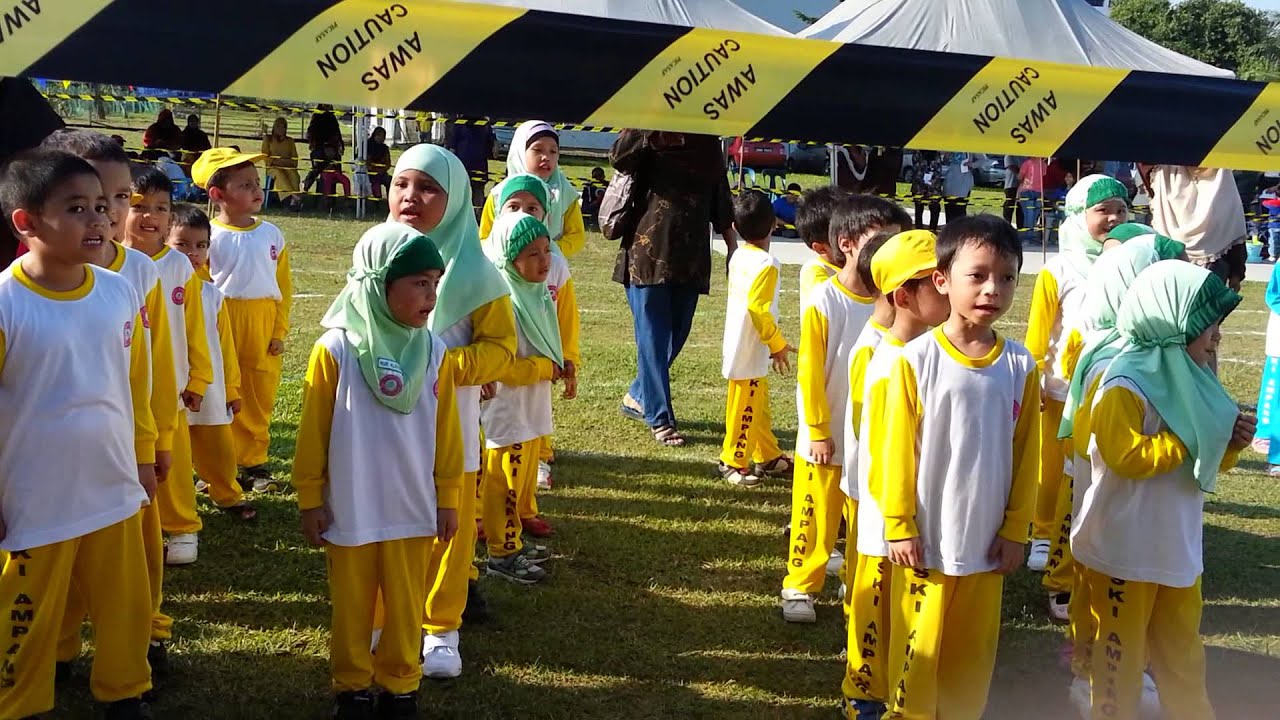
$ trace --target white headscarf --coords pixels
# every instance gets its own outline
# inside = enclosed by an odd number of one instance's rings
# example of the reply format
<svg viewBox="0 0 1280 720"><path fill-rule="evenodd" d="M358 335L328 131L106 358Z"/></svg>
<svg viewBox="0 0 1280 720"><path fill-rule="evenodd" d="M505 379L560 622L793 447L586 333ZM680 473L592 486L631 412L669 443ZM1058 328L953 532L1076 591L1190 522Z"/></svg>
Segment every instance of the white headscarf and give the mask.
<svg viewBox="0 0 1280 720"><path fill-rule="evenodd" d="M546 182L551 193L544 223L548 230L552 241L557 241L563 236L564 230L563 216L576 200L580 199L580 194L564 174L558 165ZM532 137L542 133L551 133L559 143L559 135L551 125L543 121L533 120L520 124L513 136L507 157L507 178L532 173L525 163L525 153ZM491 193L496 203L503 189L504 181L495 187Z"/></svg>

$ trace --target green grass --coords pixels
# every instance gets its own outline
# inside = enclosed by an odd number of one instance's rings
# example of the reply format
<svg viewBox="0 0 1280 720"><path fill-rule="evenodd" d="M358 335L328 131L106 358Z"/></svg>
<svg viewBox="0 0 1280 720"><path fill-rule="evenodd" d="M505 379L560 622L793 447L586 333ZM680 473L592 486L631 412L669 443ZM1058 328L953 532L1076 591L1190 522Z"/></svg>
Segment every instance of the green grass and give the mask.
<svg viewBox="0 0 1280 720"><path fill-rule="evenodd" d="M689 445L679 450L659 448L645 428L619 416L616 409L634 368L630 318L621 288L609 282L616 246L594 235L573 265L582 311L584 361L580 398L556 405L558 456L555 491L541 495L539 504L557 529L548 581L529 589L493 580L483 582L497 619L463 631L464 677L447 685L424 681L420 704L442 718L836 718L844 629L833 591L824 596L815 626L784 625L775 604L783 572L789 488L776 482L757 490L738 489L711 478L722 435L725 387L719 371L724 296L722 275L715 272L712 295L702 301L688 346L673 371L673 395ZM255 525L234 522L200 499L205 525L198 564L167 571L165 609L176 618L171 654L174 672L155 710L167 718L327 718L329 698L327 631L330 613L323 555L302 540L292 495L256 497L261 514ZM1222 719L1273 716L1280 696L1280 491L1256 455L1223 479L1206 509L1205 635L1210 645L1210 688ZM367 224L275 216L292 245L296 299L271 447L274 472L287 479L300 407L300 381L320 317L342 282L351 248ZM1022 570L1006 584L1001 645L988 718L1065 718L1066 671L1059 665L1060 631L1047 622L1038 578ZM1249 284L1246 305L1230 319L1222 351L1226 384L1243 402L1255 402L1263 343L1262 285ZM794 440L796 416L790 380L776 380L772 397L777 433L787 446ZM59 693L59 717L91 718L83 657L72 685ZM797 268L784 272L781 325L791 338L798 334ZM1031 285L1026 277L1005 328L1021 337Z"/></svg>

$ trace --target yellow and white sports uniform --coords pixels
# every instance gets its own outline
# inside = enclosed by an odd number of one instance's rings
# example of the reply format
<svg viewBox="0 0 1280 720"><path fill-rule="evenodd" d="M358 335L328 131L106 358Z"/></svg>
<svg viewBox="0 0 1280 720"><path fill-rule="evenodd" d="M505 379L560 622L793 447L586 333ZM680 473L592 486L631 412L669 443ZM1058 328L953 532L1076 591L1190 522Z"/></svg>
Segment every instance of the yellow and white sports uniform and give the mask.
<svg viewBox="0 0 1280 720"><path fill-rule="evenodd" d="M729 384L726 408L726 432L719 461L724 465L746 471L754 463L763 464L779 458L783 454L771 427L768 374L772 355L788 345L777 323L778 309L780 262L765 250L748 244L739 248L729 260L725 327L722 348L722 374Z"/></svg>
<svg viewBox="0 0 1280 720"><path fill-rule="evenodd" d="M0 576L0 596L8 606L0 617L0 633L8 640L4 663L0 664L0 715L15 719L45 712L54 708L54 671L59 636L71 583L75 583L94 622L96 651L90 686L96 699L108 702L139 696L151 687L147 653L152 615L140 510L149 501L138 480L138 465L155 463L156 430L151 411L151 371L140 311L144 301L128 280L112 272L86 265L83 285L67 292L46 291L24 274L20 259L0 274L0 508L7 531L0 548L7 553ZM47 444L54 437L76 452L61 452Z"/></svg>
<svg viewBox="0 0 1280 720"><path fill-rule="evenodd" d="M199 412L186 411L190 434L193 465L196 472L209 486L209 497L220 507L233 507L244 502L243 491L237 480L235 449L231 428L234 416L227 404L240 399L240 372L231 330L230 319L224 296L208 279L207 268L202 268L196 275L201 281L202 305L207 344L210 353L213 379L206 392Z"/></svg>
<svg viewBox="0 0 1280 720"><path fill-rule="evenodd" d="M998 643L1003 582L988 554L996 537L1025 544L1035 493L1039 455L1038 410L1040 398L1039 373L1033 358L1022 346L998 336L991 352L982 358L966 358L939 328L908 343L893 368L887 388L886 456L895 459L883 473L884 489L879 499L888 542L919 537L923 548L923 569L894 568L891 593L890 717L934 717L938 708L946 708L947 717L977 720L985 708Z"/></svg>
<svg viewBox="0 0 1280 720"><path fill-rule="evenodd" d="M582 212L580 199L575 199L562 215L563 229L560 236L551 239L556 243L565 257L573 257L585 247L586 233L584 217ZM496 219L495 195L497 188L496 186L486 198L481 214L479 232L481 238L489 238Z"/></svg>
<svg viewBox="0 0 1280 720"><path fill-rule="evenodd" d="M215 220L212 224L209 264L212 281L224 295L240 368L242 409L232 422L238 464L249 468L266 463L270 434L270 422L280 378L282 356L267 353L270 340L284 340L289 328L289 315L292 303L292 289L288 247L280 230L269 222L257 220L250 226L242 228L226 225Z"/></svg>
<svg viewBox="0 0 1280 720"><path fill-rule="evenodd" d="M788 570L782 589L806 593L821 592L825 581L825 566L835 545L841 516L845 508L845 497L840 489L843 454L843 427L848 399L849 364L853 348L874 311L874 299L855 295L834 277L817 287L803 317L797 363L797 403L799 422L793 485ZM810 442L832 440L833 448L831 464L818 465L810 453Z"/></svg>
<svg viewBox="0 0 1280 720"><path fill-rule="evenodd" d="M1174 720L1214 717L1205 685L1205 654L1199 631L1203 603L1200 582L1203 566L1203 493L1192 472L1188 449L1166 424L1137 385L1125 377L1103 379L1093 400L1087 433L1091 480L1072 530L1072 549L1077 562L1083 565L1095 629L1091 666L1093 718L1137 718L1143 687L1143 672L1149 660L1165 716ZM1228 450L1219 468L1226 471L1236 464L1239 453ZM1076 437L1085 434L1077 424Z"/></svg>
<svg viewBox="0 0 1280 720"><path fill-rule="evenodd" d="M838 273L840 268L819 257L814 257L804 263L801 268L799 278L800 313L802 318L806 309L811 302L813 291Z"/></svg>
<svg viewBox="0 0 1280 720"><path fill-rule="evenodd" d="M167 318L169 322L176 392L188 391L204 396L215 378L208 343L203 307L202 280L196 276L188 258L183 254L166 247L152 258L159 272L162 289L166 299ZM187 414L184 409L178 412L173 445L173 462L168 481L161 484L156 493L162 529L171 534L198 533L203 526L197 511Z"/></svg>
<svg viewBox="0 0 1280 720"><path fill-rule="evenodd" d="M580 320L576 292L568 263L564 256L553 253L551 257L551 267L546 283L557 310L557 319L562 341L562 348L564 359L572 363L580 372L581 364L580 337ZM545 462L551 461L555 456L551 436L543 437L540 448L540 459ZM529 494L531 505L521 509L525 518L538 515L535 494Z"/></svg>
<svg viewBox="0 0 1280 720"><path fill-rule="evenodd" d="M331 668L334 691L364 691L375 684L395 694L415 692L420 680L421 625L432 539L437 533L437 508L457 508L462 475L462 446L451 366L445 362L445 344L435 336L423 389L412 412L404 414L383 406L370 390L343 329L328 330L314 345L307 370L293 474L300 509L327 508L332 522L324 534L332 607ZM383 600L383 629L375 655L369 648L378 596Z"/></svg>

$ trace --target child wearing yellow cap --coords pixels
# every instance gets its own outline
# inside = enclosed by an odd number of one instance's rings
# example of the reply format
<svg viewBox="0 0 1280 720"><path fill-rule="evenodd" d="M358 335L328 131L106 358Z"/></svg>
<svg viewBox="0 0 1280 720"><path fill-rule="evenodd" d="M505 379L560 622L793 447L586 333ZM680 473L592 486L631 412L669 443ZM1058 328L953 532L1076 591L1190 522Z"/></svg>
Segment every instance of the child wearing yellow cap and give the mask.
<svg viewBox="0 0 1280 720"><path fill-rule="evenodd" d="M214 219L209 258L210 275L215 286L224 295L241 374L242 409L232 423L238 465L244 469L240 483L261 491L271 488L271 476L266 466L270 432L270 422L279 382L292 298L289 253L282 232L274 225L253 216L261 208L264 196L256 165L265 155L241 153L231 148L215 148L204 152L192 167L193 183L207 191L219 210Z"/></svg>
<svg viewBox="0 0 1280 720"><path fill-rule="evenodd" d="M886 390L891 372L905 345L945 320L950 309L947 299L938 292L931 278L937 267L934 233L915 229L886 238L867 266L872 280L893 309L892 323L863 366L859 383L862 390L858 401L856 461L846 465L846 473L852 473L850 511L849 558L846 562L848 621L848 657L842 690L845 700L845 715L851 720L883 713L888 694L887 682L889 635L888 591L890 578L883 518L875 495L883 489L874 470L882 471L889 459L885 455Z"/></svg>

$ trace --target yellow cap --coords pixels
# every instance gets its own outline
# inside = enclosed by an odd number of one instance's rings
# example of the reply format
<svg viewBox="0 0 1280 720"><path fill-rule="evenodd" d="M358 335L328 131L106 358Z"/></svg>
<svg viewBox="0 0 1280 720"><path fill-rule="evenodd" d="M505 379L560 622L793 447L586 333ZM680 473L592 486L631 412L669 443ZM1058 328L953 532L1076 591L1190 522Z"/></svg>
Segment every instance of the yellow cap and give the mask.
<svg viewBox="0 0 1280 720"><path fill-rule="evenodd" d="M201 189L207 189L209 181L216 172L224 168L231 167L244 163L256 163L266 158L266 154L258 153L243 153L232 148L221 147L204 151L198 159L192 165L191 173L194 184Z"/></svg>
<svg viewBox="0 0 1280 720"><path fill-rule="evenodd" d="M922 230L912 230L897 234L885 242L876 252L872 259L871 268L873 279L881 293L887 295L897 290L910 280L928 275L937 268L936 245L936 234Z"/></svg>

